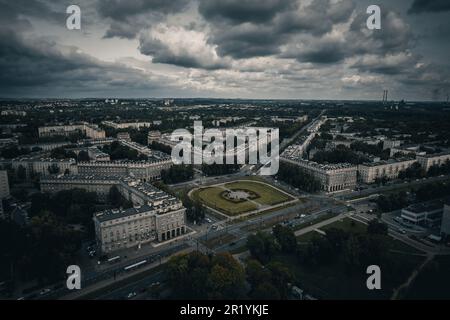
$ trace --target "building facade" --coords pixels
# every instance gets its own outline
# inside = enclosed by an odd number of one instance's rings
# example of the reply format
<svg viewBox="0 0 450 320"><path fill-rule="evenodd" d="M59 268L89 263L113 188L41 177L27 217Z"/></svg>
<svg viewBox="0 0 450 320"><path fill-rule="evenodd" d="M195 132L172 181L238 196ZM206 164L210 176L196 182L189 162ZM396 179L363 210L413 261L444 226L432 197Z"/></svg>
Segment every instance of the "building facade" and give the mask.
<svg viewBox="0 0 450 320"><path fill-rule="evenodd" d="M8 179L8 175L6 170L0 170L0 201L3 199L8 198L10 195L9 183Z"/></svg>
<svg viewBox="0 0 450 320"><path fill-rule="evenodd" d="M422 203L411 205L406 208L403 208L401 212L401 218L405 221L412 224L429 227L434 227L439 226L442 219L443 207L443 203L440 201L434 201L427 203Z"/></svg>
<svg viewBox="0 0 450 320"><path fill-rule="evenodd" d="M51 175L53 170L58 171L54 173L65 174L63 173L73 174L77 174L77 165L75 159L54 159L50 158L30 157L15 158L11 162L12 167L15 171L17 173L21 166L25 169L27 179L34 175L45 176Z"/></svg>
<svg viewBox="0 0 450 320"><path fill-rule="evenodd" d="M104 161L82 162L78 163L77 170L79 174L88 175L115 175L124 177L131 175L139 179L142 179L146 181L153 181L161 178L161 172L164 170L168 170L173 164L170 156L163 159L144 161Z"/></svg>
<svg viewBox="0 0 450 320"><path fill-rule="evenodd" d="M387 179L393 179L397 178L400 172L407 169L415 163L416 163L416 160L409 160L397 161L381 161L373 163L367 163L358 165L358 170L359 180L364 183L374 183L378 179L386 178Z"/></svg>
<svg viewBox="0 0 450 320"><path fill-rule="evenodd" d="M109 121L104 121L101 123L105 126L110 127L117 130L118 129L136 129L145 128L149 128L153 125L149 122L124 122L124 123Z"/></svg>
<svg viewBox="0 0 450 320"><path fill-rule="evenodd" d="M291 157L289 158L280 157L281 161L293 164L298 166L316 178L321 183L321 187L323 191L331 193L354 189L357 183L357 167L353 165L349 164L323 165L315 162L304 160L300 158Z"/></svg>
<svg viewBox="0 0 450 320"><path fill-rule="evenodd" d="M440 166L444 164L448 161L450 161L450 153L443 153L439 154L421 155L417 155L417 160L424 170L428 171L432 166Z"/></svg>
<svg viewBox="0 0 450 320"><path fill-rule="evenodd" d="M100 129L97 125L93 124L85 123L81 123L83 124L79 124L56 126L47 126L38 128L39 137L60 136L69 136L78 132L81 132L91 139L101 139L106 138L106 134L104 130Z"/></svg>
<svg viewBox="0 0 450 320"><path fill-rule="evenodd" d="M66 190L81 189L89 192L93 192L97 193L99 201L105 201L107 198L111 187L119 185L120 176L91 175L60 175L58 176L49 176L41 178L40 185L41 192L48 193L55 193Z"/></svg>
<svg viewBox="0 0 450 320"><path fill-rule="evenodd" d="M123 197L133 203L134 207L129 209L114 209L102 211L95 214L93 218L98 246L103 253L109 253L117 250L124 249L155 241L160 242L169 240L180 236L186 233L186 210L181 201L148 183L132 177L104 176L88 176L84 175L72 176L65 176L61 175L41 179L41 191L50 193L77 188L97 193L100 199L105 199L111 187L116 186Z"/></svg>
<svg viewBox="0 0 450 320"><path fill-rule="evenodd" d="M445 204L447 205L444 205L442 220L441 229L441 234L446 236L449 237L450 237L450 204Z"/></svg>

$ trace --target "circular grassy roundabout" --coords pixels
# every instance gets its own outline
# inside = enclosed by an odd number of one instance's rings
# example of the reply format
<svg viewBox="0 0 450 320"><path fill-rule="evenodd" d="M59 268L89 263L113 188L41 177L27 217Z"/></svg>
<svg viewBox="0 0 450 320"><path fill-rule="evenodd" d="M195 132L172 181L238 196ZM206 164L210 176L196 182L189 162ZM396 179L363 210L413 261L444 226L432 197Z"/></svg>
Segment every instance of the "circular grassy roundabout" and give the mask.
<svg viewBox="0 0 450 320"><path fill-rule="evenodd" d="M191 194L191 198L199 200L206 206L221 213L232 217L255 211L268 209L278 205L282 205L287 202L295 200L294 198L285 192L274 187L265 182L246 180L240 180L231 182L204 187L194 190Z"/></svg>

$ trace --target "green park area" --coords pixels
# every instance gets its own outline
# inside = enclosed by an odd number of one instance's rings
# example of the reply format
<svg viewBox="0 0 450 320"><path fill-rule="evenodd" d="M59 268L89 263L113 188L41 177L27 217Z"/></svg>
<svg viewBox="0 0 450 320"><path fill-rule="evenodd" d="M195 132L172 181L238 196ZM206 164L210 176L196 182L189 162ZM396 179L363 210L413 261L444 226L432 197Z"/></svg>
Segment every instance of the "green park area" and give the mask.
<svg viewBox="0 0 450 320"><path fill-rule="evenodd" d="M317 231L313 231L297 237L298 248L296 254L279 253L272 257L272 261L282 263L292 272L298 286L310 293L314 297L324 299L389 299L392 295L394 290L407 280L413 270L423 262L425 258L419 251L385 234L368 233L367 225L348 218L346 218L321 228ZM382 289L371 291L367 289L366 284L367 277L366 270L367 266L372 264L380 265L382 274ZM423 283L419 283L420 287L427 286L427 282L435 276L431 273L425 276ZM449 270L450 258L446 264L442 263L441 269L444 270L444 265Z"/></svg>
<svg viewBox="0 0 450 320"><path fill-rule="evenodd" d="M234 216L249 212L266 207L284 203L293 199L292 197L274 188L268 184L255 181L238 181L215 186L201 188L192 192L192 197L201 201L204 205L230 216ZM231 199L225 195L231 191L242 193L248 197L237 199Z"/></svg>
<svg viewBox="0 0 450 320"><path fill-rule="evenodd" d="M404 298L409 299L420 299L418 300L426 299L445 300L450 299L450 256L446 255L447 256L437 256L426 265L421 271L406 294Z"/></svg>

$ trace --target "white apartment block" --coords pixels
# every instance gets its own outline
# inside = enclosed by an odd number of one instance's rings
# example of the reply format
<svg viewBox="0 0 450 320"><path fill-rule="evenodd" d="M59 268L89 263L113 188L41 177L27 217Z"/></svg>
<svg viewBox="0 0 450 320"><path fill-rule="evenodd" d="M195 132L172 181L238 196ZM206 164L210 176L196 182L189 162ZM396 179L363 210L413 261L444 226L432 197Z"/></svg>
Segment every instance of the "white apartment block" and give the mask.
<svg viewBox="0 0 450 320"><path fill-rule="evenodd" d="M416 160L405 160L401 161L382 161L374 163L367 163L358 165L359 178L361 182L370 184L381 178L393 179L397 178L400 172L407 169L415 163L416 163Z"/></svg>
<svg viewBox="0 0 450 320"><path fill-rule="evenodd" d="M320 181L321 185L323 191L331 193L355 188L357 183L357 166L349 164L322 165L315 162L309 161L296 157L285 158L280 156L280 160L289 163L296 165L303 169Z"/></svg>
<svg viewBox="0 0 450 320"><path fill-rule="evenodd" d="M77 174L77 165L75 159L54 159L50 158L30 157L22 157L11 160L11 164L16 173L18 172L20 165L26 170L26 175L29 179L33 175L45 176L50 175L49 168L56 167L58 168L58 173L62 174L66 173L73 174Z"/></svg>
<svg viewBox="0 0 450 320"><path fill-rule="evenodd" d="M440 166L444 164L448 161L450 161L450 153L443 153L439 154L421 155L417 155L417 160L420 165L427 171L433 166Z"/></svg>
<svg viewBox="0 0 450 320"><path fill-rule="evenodd" d="M7 171L5 170L0 170L0 201L3 199L8 198L10 195L9 183L8 178Z"/></svg>
<svg viewBox="0 0 450 320"><path fill-rule="evenodd" d="M132 129L149 128L152 126L152 122L124 122L124 123L109 121L104 121L101 123L105 126L110 127L117 130L120 129Z"/></svg>
<svg viewBox="0 0 450 320"><path fill-rule="evenodd" d="M78 173L84 175L115 175L124 177L127 176L134 176L135 178L142 179L146 181L152 181L160 179L162 170L169 170L173 164L172 159L168 156L160 159L145 161L104 161L82 162L78 163L77 168Z"/></svg>
<svg viewBox="0 0 450 320"><path fill-rule="evenodd" d="M101 139L106 138L106 134L104 130L100 129L97 125L86 123L69 125L53 126L47 126L38 128L39 137L46 137L59 135L64 136L69 136L77 132L82 132L88 137L92 139Z"/></svg>
<svg viewBox="0 0 450 320"><path fill-rule="evenodd" d="M60 175L58 176L49 176L41 178L40 185L41 192L46 193L55 193L66 190L81 189L90 192L96 192L99 200L104 201L106 200L112 186L119 184L120 178L119 176L91 175Z"/></svg>
<svg viewBox="0 0 450 320"><path fill-rule="evenodd" d="M70 190L76 188L98 193L99 199L105 199L111 187L116 186L123 197L132 202L135 207L128 209L113 209L96 213L93 218L95 227L97 244L103 253L107 253L121 249L125 249L150 242L158 241L159 242L169 240L180 236L186 233L186 210L180 200L158 189L149 183L131 177L105 176L88 176L84 175L72 176L65 176L61 175L46 178L41 180L41 191L53 193L64 190Z"/></svg>

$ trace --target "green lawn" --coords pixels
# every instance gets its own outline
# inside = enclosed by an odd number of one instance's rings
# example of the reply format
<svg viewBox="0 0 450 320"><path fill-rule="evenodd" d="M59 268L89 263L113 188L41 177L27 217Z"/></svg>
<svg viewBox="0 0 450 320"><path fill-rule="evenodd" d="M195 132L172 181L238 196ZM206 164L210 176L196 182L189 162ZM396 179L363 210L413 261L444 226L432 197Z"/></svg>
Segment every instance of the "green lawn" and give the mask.
<svg viewBox="0 0 450 320"><path fill-rule="evenodd" d="M238 182L229 183L224 186L227 188L233 190L248 190L253 192L259 195L259 198L254 201L264 205L274 205L291 200L293 200L293 198L286 195L266 184L256 183L258 182L236 181Z"/></svg>
<svg viewBox="0 0 450 320"><path fill-rule="evenodd" d="M355 233L365 233L367 229L366 225L362 223L349 218L344 218L344 219L325 226L321 228L320 229L326 232L326 230L333 228L341 229L348 232Z"/></svg>
<svg viewBox="0 0 450 320"><path fill-rule="evenodd" d="M199 189L194 192L194 197L198 197L199 200L207 206L220 211L224 213L232 216L255 210L258 208L253 202L247 201L239 203L235 203L222 198L221 193L225 190L218 187L208 187L210 188Z"/></svg>
<svg viewBox="0 0 450 320"><path fill-rule="evenodd" d="M275 189L269 185L248 181L236 181L224 185L225 188L232 190L247 190L254 193L259 197L251 201L243 201L238 203L225 199L222 195L225 189L218 186L201 188L193 192L193 199L199 199L204 204L209 207L220 211L228 215L233 216L241 214L255 210L264 206L270 206L280 204L294 199L293 198ZM261 207L258 206L259 203Z"/></svg>

